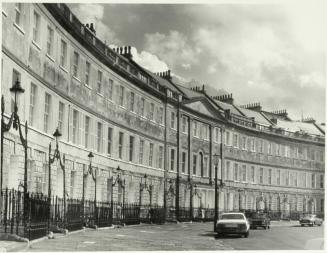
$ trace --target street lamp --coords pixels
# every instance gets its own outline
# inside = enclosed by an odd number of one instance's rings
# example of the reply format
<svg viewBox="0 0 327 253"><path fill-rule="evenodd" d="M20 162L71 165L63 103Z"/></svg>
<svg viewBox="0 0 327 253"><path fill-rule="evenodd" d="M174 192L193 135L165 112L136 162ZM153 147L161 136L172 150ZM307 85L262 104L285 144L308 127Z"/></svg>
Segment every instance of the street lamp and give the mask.
<svg viewBox="0 0 327 253"><path fill-rule="evenodd" d="M18 114L18 104L17 106L18 98L19 94L20 94L24 93L24 89L20 86L20 81L17 79L15 83L10 89L11 90L9 91L14 93L14 110L11 115L8 123L5 123L4 115L5 107L4 97L2 94L1 103L1 162L0 189L2 193L3 181L3 149L4 137L4 133L9 131L12 124L14 129L19 131L19 134L21 142L24 148L25 155L24 172L24 193L28 192L27 191L27 147L28 149L27 142L27 130L28 132L27 124L27 120L25 123L25 139L22 133L20 120Z"/></svg>
<svg viewBox="0 0 327 253"><path fill-rule="evenodd" d="M144 178L144 183L142 183L142 179L141 177L140 188L140 198L139 203L140 201L140 207L142 203L142 194L144 189L148 191L150 200L150 207L152 204L152 186L153 188L152 182L149 184L147 184L147 175L145 174L143 178Z"/></svg>
<svg viewBox="0 0 327 253"><path fill-rule="evenodd" d="M61 153L60 155L58 140L62 135L58 129L57 127L55 131L53 134L54 137L56 142L56 147L52 156L51 153L51 143L50 141L49 148L49 155L48 174L48 195L49 201L51 204L51 165L56 161L54 160L59 160L60 167L63 172L63 192L64 210L64 215L63 213L64 218L64 222L65 222L66 212L66 187L65 182L66 184L65 175L65 156L63 153L63 159L61 159ZM50 229L50 218L48 221L48 229ZM50 204L49 205L49 218L50 216Z"/></svg>
<svg viewBox="0 0 327 253"><path fill-rule="evenodd" d="M2 196L3 178L3 151L4 137L4 133L9 131L12 125L15 130L18 130L19 134L20 140L24 149L24 184L19 186L23 186L24 192L24 228L26 228L27 220L27 213L28 209L27 204L27 151L28 147L27 142L27 133L28 129L26 120L25 125L25 138L22 132L20 120L18 114L18 107L17 102L19 94L23 94L25 90L21 86L18 77L16 81L10 89L10 92L14 92L14 110L11 115L8 123L5 123L4 117L5 105L4 101L4 97L2 94L1 103L1 157L0 188L0 196ZM2 208L2 200L0 203L0 208Z"/></svg>

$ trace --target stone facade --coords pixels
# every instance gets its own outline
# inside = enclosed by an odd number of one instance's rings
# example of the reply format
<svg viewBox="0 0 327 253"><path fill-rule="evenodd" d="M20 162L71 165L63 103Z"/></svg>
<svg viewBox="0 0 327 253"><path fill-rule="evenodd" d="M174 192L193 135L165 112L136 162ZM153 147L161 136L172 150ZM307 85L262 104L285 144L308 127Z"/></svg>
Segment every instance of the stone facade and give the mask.
<svg viewBox="0 0 327 253"><path fill-rule="evenodd" d="M236 116L240 109L229 102L216 101L199 88L185 92L170 80L168 74L157 76L140 68L129 55L110 49L82 24L77 19L64 4L24 4L4 3L2 11L2 93L5 99L5 116L7 121L12 110L12 96L8 90L18 77L25 92L19 99L19 114L22 122L28 121L28 190L47 194L48 180L49 143L55 144L52 134L58 126L62 134L59 144L60 153L65 154L66 192L70 198L82 198L83 174L89 167L88 154L91 150L95 156L91 165L97 169L97 200L102 201L124 201L134 203L175 206L177 192L180 207L189 207L192 201L193 207L214 208L214 189L215 165L218 165L218 177L225 183L219 190L219 210L248 209L262 209L291 211L322 212L324 203L324 133L316 128L320 134L285 132L277 129L273 121L266 118L268 125L261 125L246 115ZM16 131L12 129L5 136L3 154L3 186L17 189L23 178L24 161L23 150ZM53 163L50 170L52 195L63 196L63 172L58 163ZM85 181L85 199L94 199L94 182L89 175ZM124 188L116 183L118 166L123 170ZM177 176L180 182L176 186Z"/></svg>

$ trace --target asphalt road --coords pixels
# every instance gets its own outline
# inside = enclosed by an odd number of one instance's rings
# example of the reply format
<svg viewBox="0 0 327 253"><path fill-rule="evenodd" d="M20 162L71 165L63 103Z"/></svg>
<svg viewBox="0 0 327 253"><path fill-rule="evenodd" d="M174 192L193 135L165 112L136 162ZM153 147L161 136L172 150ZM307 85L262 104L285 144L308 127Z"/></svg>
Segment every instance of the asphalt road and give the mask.
<svg viewBox="0 0 327 253"><path fill-rule="evenodd" d="M249 238L242 238L234 236L219 238L212 231L213 227L213 223L201 223L185 224L181 223L179 224L151 225L146 225L130 226L121 228L97 230L89 230L60 237L53 239L47 239L32 244L28 251L118 251L131 250L135 251L142 250L172 250L176 251L181 250L244 250L248 249L255 250L289 250L306 249L311 239L319 238L323 238L323 226L319 227L303 227L291 225L274 226L269 230L251 230Z"/></svg>

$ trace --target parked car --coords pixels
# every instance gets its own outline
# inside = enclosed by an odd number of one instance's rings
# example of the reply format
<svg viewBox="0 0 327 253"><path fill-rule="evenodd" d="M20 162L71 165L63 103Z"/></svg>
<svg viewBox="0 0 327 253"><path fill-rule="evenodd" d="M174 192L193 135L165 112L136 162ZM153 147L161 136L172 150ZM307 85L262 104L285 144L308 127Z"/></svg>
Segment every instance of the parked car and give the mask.
<svg viewBox="0 0 327 253"><path fill-rule="evenodd" d="M319 218L314 214L308 214L304 216L305 217L300 218L299 222L301 225L302 226L306 225L311 226L312 226L316 225L321 226L323 222L323 220Z"/></svg>
<svg viewBox="0 0 327 253"><path fill-rule="evenodd" d="M270 229L270 218L268 214L267 213L259 212L255 212L247 219L249 219L250 227L254 229L256 229L258 227L263 227L265 229Z"/></svg>
<svg viewBox="0 0 327 253"><path fill-rule="evenodd" d="M249 232L250 226L248 221L243 213L237 212L233 212L229 213L226 213L222 214L221 219L217 221L216 228L217 235L218 237L225 234L238 234L243 235L247 238L249 236Z"/></svg>

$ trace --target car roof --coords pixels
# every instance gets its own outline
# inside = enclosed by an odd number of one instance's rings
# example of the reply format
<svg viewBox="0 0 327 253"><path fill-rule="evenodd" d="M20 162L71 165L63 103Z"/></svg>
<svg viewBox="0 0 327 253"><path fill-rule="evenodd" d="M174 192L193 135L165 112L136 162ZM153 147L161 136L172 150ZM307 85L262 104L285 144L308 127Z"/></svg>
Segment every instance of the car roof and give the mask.
<svg viewBox="0 0 327 253"><path fill-rule="evenodd" d="M230 214L239 214L244 215L244 213L240 212L227 212L229 213L224 213L221 215Z"/></svg>

